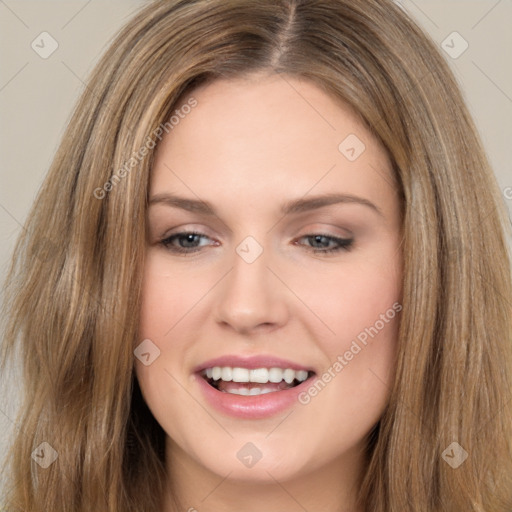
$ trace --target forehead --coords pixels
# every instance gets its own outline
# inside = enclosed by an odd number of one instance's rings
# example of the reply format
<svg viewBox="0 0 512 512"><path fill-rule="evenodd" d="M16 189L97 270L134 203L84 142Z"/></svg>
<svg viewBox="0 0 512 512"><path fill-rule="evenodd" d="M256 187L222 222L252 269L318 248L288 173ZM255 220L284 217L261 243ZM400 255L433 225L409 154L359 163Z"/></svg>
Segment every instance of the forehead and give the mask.
<svg viewBox="0 0 512 512"><path fill-rule="evenodd" d="M255 200L259 202L282 198L283 194L292 197L302 196L308 192L321 193L337 191L358 194L382 195L386 186L391 187L391 170L386 152L352 109L341 101L327 94L319 87L311 82L284 75L259 75L233 80L218 80L194 90L179 104L184 105L192 96L198 104L186 114L181 113L179 123L164 137L157 150L151 180L151 192L182 192L199 196L234 202L236 197L245 202Z"/></svg>

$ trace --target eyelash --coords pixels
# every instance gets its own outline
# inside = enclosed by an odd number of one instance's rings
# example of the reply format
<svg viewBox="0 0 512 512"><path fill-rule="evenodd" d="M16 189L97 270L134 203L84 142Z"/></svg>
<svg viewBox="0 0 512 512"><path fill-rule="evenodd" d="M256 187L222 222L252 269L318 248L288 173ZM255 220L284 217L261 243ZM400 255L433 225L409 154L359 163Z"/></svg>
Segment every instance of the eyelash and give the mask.
<svg viewBox="0 0 512 512"><path fill-rule="evenodd" d="M306 238L311 239L317 237L321 237L326 239L331 242L335 242L339 246L329 249L321 249L309 248L310 251L316 254L330 254L345 251L347 252L351 250L353 245L354 239L345 239L325 234L317 233L313 234L304 235L299 239ZM192 248L192 250L185 248L176 247L171 245L173 240L189 236L196 236L204 238L208 238L207 236L201 233L193 231L187 231L174 234L160 241L161 246L162 245L171 252L184 255L189 255L197 252L201 250L200 248Z"/></svg>

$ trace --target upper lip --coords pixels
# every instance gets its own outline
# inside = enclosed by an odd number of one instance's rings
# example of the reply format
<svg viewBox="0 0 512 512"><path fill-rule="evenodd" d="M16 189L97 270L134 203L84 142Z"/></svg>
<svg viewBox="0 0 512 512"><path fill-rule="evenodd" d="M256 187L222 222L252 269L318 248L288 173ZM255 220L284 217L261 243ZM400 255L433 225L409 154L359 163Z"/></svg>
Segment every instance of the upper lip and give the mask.
<svg viewBox="0 0 512 512"><path fill-rule="evenodd" d="M264 368L273 368L292 369L297 371L302 370L314 372L314 371L311 367L305 366L295 362L269 355L255 355L251 356L225 355L204 362L195 368L194 372L200 372L208 368L219 367L235 367L251 369Z"/></svg>

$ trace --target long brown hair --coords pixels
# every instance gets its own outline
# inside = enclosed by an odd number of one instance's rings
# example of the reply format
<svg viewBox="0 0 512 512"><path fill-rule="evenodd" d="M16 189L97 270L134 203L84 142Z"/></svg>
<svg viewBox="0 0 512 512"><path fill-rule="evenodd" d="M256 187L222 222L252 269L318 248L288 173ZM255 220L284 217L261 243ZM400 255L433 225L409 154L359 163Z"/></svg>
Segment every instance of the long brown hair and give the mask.
<svg viewBox="0 0 512 512"><path fill-rule="evenodd" d="M141 9L117 36L93 72L72 117L15 250L6 286L3 368L18 355L24 369L24 398L7 464L8 492L5 507L8 512L160 511L165 484L164 433L147 409L134 376L133 350L136 343L144 251L147 187L159 127L168 126L173 111L188 99L197 85L263 70L310 80L334 97L351 105L381 142L393 163L403 203L403 301L396 375L388 407L368 441L368 464L360 491L360 502L367 511L510 512L512 508L512 305L512 289L505 208L480 140L453 76L436 47L399 7L388 0L172 0L155 2ZM30 455L46 441L59 456L51 466L43 470ZM457 469L446 461L459 444L468 457Z"/></svg>

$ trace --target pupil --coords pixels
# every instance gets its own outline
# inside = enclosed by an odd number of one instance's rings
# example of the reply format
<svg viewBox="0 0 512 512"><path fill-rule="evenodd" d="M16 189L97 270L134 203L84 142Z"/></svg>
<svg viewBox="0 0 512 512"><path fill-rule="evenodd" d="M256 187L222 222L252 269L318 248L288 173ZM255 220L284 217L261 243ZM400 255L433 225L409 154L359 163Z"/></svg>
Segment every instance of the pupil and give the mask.
<svg viewBox="0 0 512 512"><path fill-rule="evenodd" d="M198 235L191 234L189 234L185 236L186 239L185 244L189 243L193 243L194 238Z"/></svg>
<svg viewBox="0 0 512 512"><path fill-rule="evenodd" d="M322 235L316 235L315 238L315 242L320 243L321 243L322 238L323 239L324 239L326 238Z"/></svg>

